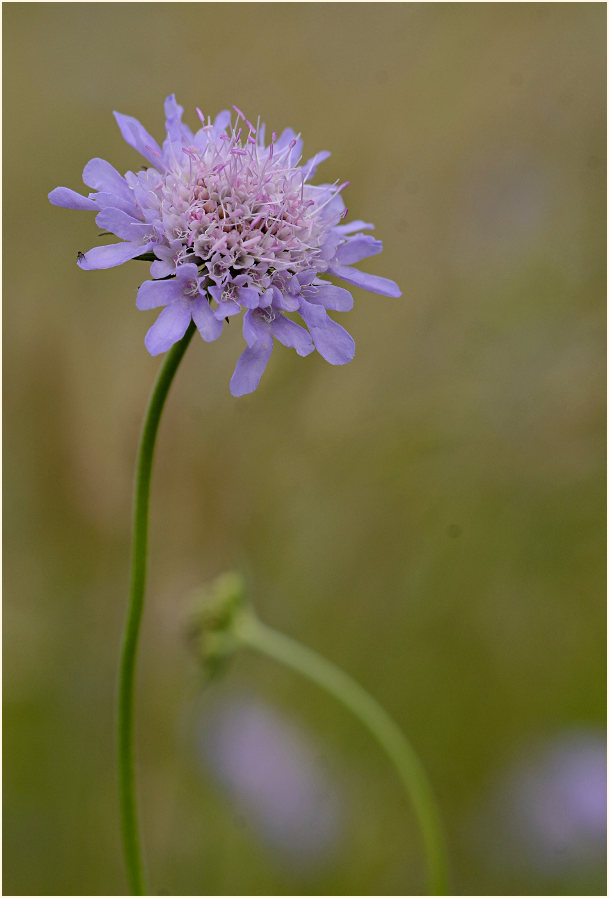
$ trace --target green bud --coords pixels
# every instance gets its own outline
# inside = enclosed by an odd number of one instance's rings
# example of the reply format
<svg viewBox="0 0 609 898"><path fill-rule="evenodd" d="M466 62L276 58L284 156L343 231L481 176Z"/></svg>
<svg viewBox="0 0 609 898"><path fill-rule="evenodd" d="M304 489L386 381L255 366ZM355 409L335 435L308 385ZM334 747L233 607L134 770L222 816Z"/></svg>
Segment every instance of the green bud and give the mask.
<svg viewBox="0 0 609 898"><path fill-rule="evenodd" d="M236 624L243 615L248 613L248 604L246 598L246 586L244 578L238 572L228 572L221 575L211 583L196 590L192 598L192 607L188 629L188 633L191 643L207 677L215 677L223 671L240 644L236 634Z"/></svg>

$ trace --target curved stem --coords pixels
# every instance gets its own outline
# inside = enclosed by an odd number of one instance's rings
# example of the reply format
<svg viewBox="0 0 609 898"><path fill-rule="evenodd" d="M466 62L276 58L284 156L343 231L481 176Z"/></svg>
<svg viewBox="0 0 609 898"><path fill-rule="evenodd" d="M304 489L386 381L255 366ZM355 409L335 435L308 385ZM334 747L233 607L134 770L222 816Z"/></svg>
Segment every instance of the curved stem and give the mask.
<svg viewBox="0 0 609 898"><path fill-rule="evenodd" d="M353 713L375 738L395 767L412 803L423 839L431 894L448 895L448 872L443 830L435 799L426 775L419 759L406 737L377 701L356 682L339 668L310 649L263 624L251 613L243 613L236 624L236 635L242 643L272 658L297 671L332 695Z"/></svg>
<svg viewBox="0 0 609 898"><path fill-rule="evenodd" d="M141 435L135 482L130 597L122 647L119 680L118 709L118 746L119 792L124 852L131 892L135 895L146 895L145 882L140 852L135 786L135 770L133 740L133 714L136 653L144 599L146 568L150 482L155 441L162 410L174 376L195 329L192 321L185 335L167 354L156 380L150 399Z"/></svg>

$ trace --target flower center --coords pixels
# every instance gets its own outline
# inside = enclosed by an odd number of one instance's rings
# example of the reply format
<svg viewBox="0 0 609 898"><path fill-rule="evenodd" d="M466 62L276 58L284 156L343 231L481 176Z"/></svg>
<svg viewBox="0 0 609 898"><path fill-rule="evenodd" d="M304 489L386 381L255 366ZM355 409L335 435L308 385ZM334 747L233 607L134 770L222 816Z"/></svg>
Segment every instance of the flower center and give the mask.
<svg viewBox="0 0 609 898"><path fill-rule="evenodd" d="M326 234L340 216L338 211L333 217L325 213L325 207L343 187L317 188L306 184L307 171L297 166L292 157L297 140L279 145L275 133L269 148L257 140L255 127L244 118L249 133L237 126L228 134L216 135L210 125L204 126L195 139L198 144L174 150L172 161L156 190L162 227L168 243L182 240L184 249L177 262L194 261L203 275L220 284L239 274L246 274L248 284L261 284L268 272L284 272L293 274L308 268L325 269L326 263L319 252ZM223 300L235 298L227 289L222 295Z"/></svg>

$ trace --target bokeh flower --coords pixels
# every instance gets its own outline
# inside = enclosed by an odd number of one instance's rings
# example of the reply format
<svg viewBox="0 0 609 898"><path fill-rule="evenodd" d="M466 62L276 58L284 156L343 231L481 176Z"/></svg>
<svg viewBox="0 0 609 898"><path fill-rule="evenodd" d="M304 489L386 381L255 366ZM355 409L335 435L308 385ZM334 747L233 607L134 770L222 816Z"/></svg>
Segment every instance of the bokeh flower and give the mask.
<svg viewBox="0 0 609 898"><path fill-rule="evenodd" d="M347 364L354 356L354 340L327 312L351 310L354 301L348 290L325 279L328 275L369 291L393 297L402 295L395 281L357 270L354 264L381 251L382 243L365 232L374 226L361 220L342 223L347 213L341 194L349 182L315 185L309 181L329 154L323 150L301 165L302 140L289 128L265 141L265 125L253 125L236 106L234 124L228 111L223 111L212 121L197 109L202 126L194 133L182 121L183 109L172 94L165 102L166 137L161 147L135 118L114 113L123 138L147 160L149 166L122 176L110 163L95 157L84 167L83 182L93 190L85 197L66 187L57 187L48 196L54 205L96 212L96 224L121 240L78 254L78 265L86 270L114 267L133 259L150 260L150 278L140 286L137 297L138 309L164 308L146 335L146 345L152 356L164 352L181 339L192 320L205 341L217 340L227 320L243 313L243 334L246 344L231 380L231 392L236 396L255 391L276 340L305 357L315 349L332 365ZM295 322L289 315L298 314L305 327Z"/></svg>
<svg viewBox="0 0 609 898"><path fill-rule="evenodd" d="M319 748L309 736L278 710L255 697L228 692L211 705L201 702L193 713L195 752L206 773L210 773L227 795L235 814L268 846L279 862L283 861L300 873L313 873L331 860L339 846L344 822L344 797Z"/></svg>
<svg viewBox="0 0 609 898"><path fill-rule="evenodd" d="M485 806L479 814L474 832L481 854L493 865L552 878L574 874L605 866L607 839L607 763L606 734L600 729L582 726L562 731L553 736L523 745L511 762L498 772L489 787Z"/></svg>

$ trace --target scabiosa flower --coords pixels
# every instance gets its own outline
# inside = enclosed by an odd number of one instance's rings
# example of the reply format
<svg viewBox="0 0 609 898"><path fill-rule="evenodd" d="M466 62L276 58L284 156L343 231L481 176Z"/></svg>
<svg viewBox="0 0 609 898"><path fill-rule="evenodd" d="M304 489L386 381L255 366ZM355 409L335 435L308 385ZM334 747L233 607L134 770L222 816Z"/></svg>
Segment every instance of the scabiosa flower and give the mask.
<svg viewBox="0 0 609 898"><path fill-rule="evenodd" d="M353 264L382 250L382 242L363 232L374 226L361 220L341 223L347 212L341 194L349 182L315 185L309 183L319 164L331 155L323 150L301 165L302 140L289 128L266 144L264 124L255 126L235 106L236 121L224 110L212 121L196 109L202 125L194 134L182 121L183 109L172 94L165 102L166 136L162 148L135 118L114 112L122 137L147 160L149 166L122 176L110 163L95 157L84 167L83 182L93 190L85 197L64 186L50 192L51 204L96 212L96 224L122 241L78 253L78 265L86 270L114 267L132 259L151 261L150 276L138 290L136 305L142 310L165 307L146 335L145 343L152 356L164 352L183 337L192 319L205 342L217 339L227 321L243 312L243 335L247 346L238 360L230 385L234 397L255 391L276 340L305 357L315 349L332 365L347 364L354 356L354 341L347 331L328 315L328 311L348 311L354 303L348 290L323 279L329 275L369 291L393 297L402 295L395 281L359 271ZM287 316L297 312L305 328Z"/></svg>
<svg viewBox="0 0 609 898"><path fill-rule="evenodd" d="M304 872L313 872L331 860L339 846L344 814L342 795L319 759L320 751L308 736L277 710L253 697L229 692L218 703L200 702L190 708L190 718L195 723L194 738L196 755L206 773L210 773L226 793L235 810L276 855L277 859Z"/></svg>

